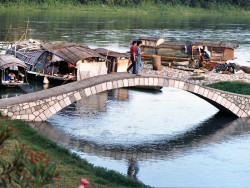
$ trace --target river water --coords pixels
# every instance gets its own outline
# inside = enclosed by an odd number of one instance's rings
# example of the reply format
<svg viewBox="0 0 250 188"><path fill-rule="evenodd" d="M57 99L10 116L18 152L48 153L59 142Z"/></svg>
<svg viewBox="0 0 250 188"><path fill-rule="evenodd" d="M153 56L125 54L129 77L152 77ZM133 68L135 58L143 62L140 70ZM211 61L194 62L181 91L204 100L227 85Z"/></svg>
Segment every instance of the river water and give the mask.
<svg viewBox="0 0 250 188"><path fill-rule="evenodd" d="M38 131L75 152L95 165L118 171L131 177L140 180L146 184L158 187L249 187L250 183L250 120L236 119L220 112L216 108L194 95L177 89L163 88L161 92L156 92L131 89L121 89L105 92L89 97L71 105L50 118L46 122L32 124ZM165 35L167 41L191 41L195 39L208 39L229 41L239 43L240 47L236 51L237 62L243 65L250 65L250 18L223 16L184 16L141 14L128 14L122 12L108 13L39 11L28 12L16 11L2 11L0 15L1 19L0 26L0 40L4 40L8 28L12 23L13 29L9 36L9 40L19 40L25 29L28 17L30 17L29 38L38 39L49 41L62 40L78 43L92 47L104 47L123 52L128 51L130 39L137 38L141 36L153 36L157 37ZM42 85L32 84L22 89L0 90L1 98L11 97L25 93L43 89Z"/></svg>

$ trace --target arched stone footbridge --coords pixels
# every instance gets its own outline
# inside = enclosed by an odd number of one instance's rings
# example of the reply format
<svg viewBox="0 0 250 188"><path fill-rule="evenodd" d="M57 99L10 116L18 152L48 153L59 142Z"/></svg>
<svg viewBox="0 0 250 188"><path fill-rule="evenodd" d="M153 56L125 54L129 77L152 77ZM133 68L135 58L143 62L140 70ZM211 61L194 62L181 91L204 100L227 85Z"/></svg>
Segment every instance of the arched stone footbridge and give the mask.
<svg viewBox="0 0 250 188"><path fill-rule="evenodd" d="M111 74L94 77L83 80L60 86L49 89L27 94L12 98L2 99L0 101L0 110L3 115L7 115L13 119L21 119L27 121L44 121L65 107L77 101L94 94L108 90L125 87L142 86L154 86L171 87L176 88L190 92L207 101L220 109L239 117L250 117L250 96L240 95L193 84L188 82L177 80L171 78L153 75L143 75L139 77L132 74L124 73L114 73L116 74Z"/></svg>

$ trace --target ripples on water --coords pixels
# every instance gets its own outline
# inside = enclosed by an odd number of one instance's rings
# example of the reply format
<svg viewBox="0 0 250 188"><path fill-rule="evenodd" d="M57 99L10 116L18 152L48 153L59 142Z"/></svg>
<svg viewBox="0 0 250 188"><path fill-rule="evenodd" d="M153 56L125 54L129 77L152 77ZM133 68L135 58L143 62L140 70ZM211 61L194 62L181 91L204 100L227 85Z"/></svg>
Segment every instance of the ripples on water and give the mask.
<svg viewBox="0 0 250 188"><path fill-rule="evenodd" d="M235 119L220 112L208 103L197 97L189 93L175 89L164 88L162 92L155 93L124 89L114 90L89 97L68 107L41 124L37 123L33 124L36 129L43 134L74 151L90 162L96 165L105 167L116 170L122 173L141 180L145 183L155 186L175 186L179 187L183 186L214 187L236 187L240 181L242 185L248 185L249 167L243 164L249 164L249 160L250 148L248 143L250 140L250 125L248 121L243 119ZM232 176L238 179L231 181Z"/></svg>

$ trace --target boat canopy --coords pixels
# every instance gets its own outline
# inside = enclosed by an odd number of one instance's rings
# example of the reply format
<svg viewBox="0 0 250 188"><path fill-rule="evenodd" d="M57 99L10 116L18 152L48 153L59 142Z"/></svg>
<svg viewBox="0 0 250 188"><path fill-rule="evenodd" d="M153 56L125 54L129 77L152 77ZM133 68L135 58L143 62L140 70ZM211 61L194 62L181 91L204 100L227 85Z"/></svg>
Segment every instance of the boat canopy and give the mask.
<svg viewBox="0 0 250 188"><path fill-rule="evenodd" d="M80 60L82 60L92 58L103 58L103 56L102 56L95 51L85 46L76 45L76 44L58 41L55 42L47 43L42 44L42 47L46 50L63 59L71 64L76 65L76 63Z"/></svg>
<svg viewBox="0 0 250 188"><path fill-rule="evenodd" d="M239 47L239 45L234 43L221 41L214 41L198 40L194 40L192 44L193 45L202 46L215 47L219 47L226 48L235 49Z"/></svg>
<svg viewBox="0 0 250 188"><path fill-rule="evenodd" d="M12 66L17 66L22 67L26 69L27 69L27 67L24 62L18 59L11 55L1 55L0 58L0 69L2 70Z"/></svg>
<svg viewBox="0 0 250 188"><path fill-rule="evenodd" d="M189 44L182 42L170 42L166 41L162 43L158 46L156 47L161 48L168 48L175 49L179 49L186 48L184 47L188 45Z"/></svg>
<svg viewBox="0 0 250 188"><path fill-rule="evenodd" d="M104 48L98 48L94 50L96 51L96 52L101 55L105 57L108 56L108 57L121 58L128 58L130 57L129 53L121 53L113 51L110 51Z"/></svg>

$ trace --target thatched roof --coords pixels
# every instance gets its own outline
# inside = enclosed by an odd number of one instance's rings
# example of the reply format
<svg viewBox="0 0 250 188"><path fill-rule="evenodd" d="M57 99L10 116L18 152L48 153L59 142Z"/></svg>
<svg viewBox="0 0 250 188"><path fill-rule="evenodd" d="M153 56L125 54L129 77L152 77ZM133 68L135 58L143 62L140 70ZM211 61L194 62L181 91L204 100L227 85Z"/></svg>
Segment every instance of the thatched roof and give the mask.
<svg viewBox="0 0 250 188"><path fill-rule="evenodd" d="M27 69L27 67L24 62L18 59L11 55L0 55L0 69L4 69L9 67L12 66L17 66L22 67L26 69Z"/></svg>
<svg viewBox="0 0 250 188"><path fill-rule="evenodd" d="M113 51L108 50L104 48L98 48L93 50L97 51L96 52L105 57L108 55L108 57L109 57L124 58L122 57L126 58L129 58L130 54L129 56L129 53L121 53Z"/></svg>
<svg viewBox="0 0 250 188"><path fill-rule="evenodd" d="M221 47L226 48L235 49L239 47L239 45L234 43L221 41L212 41L198 40L194 40L192 44L195 45L203 46L214 47Z"/></svg>
<svg viewBox="0 0 250 188"><path fill-rule="evenodd" d="M48 51L51 52L56 55L70 63L73 64L77 63L80 60L91 58L102 58L102 56L101 56L96 52L87 47L78 45L72 43L62 42L53 42L49 43L46 43L42 44L42 47Z"/></svg>

